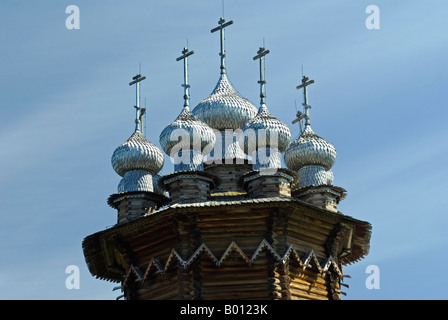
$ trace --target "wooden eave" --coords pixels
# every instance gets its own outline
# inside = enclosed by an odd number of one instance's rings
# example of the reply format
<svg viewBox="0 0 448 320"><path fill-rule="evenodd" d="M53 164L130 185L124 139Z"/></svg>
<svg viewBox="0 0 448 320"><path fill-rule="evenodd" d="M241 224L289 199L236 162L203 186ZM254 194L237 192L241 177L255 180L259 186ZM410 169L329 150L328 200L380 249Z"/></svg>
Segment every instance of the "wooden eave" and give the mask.
<svg viewBox="0 0 448 320"><path fill-rule="evenodd" d="M118 266L113 262L116 255L114 242L121 238L133 235L156 224L179 214L197 213L202 211L219 210L249 210L253 211L258 208L291 208L291 215L304 214L318 220L323 220L334 225L341 224L347 224L353 226L352 247L348 253L338 260L343 266L361 260L369 251L369 245L371 234L371 227L370 223L352 218L339 212L337 213L329 211L290 197L274 197L270 198L249 199L230 201L212 201L184 204L176 204L161 209L151 214L125 224L115 226L88 236L83 241L83 249L86 262L91 273L98 278L116 282L121 282L126 266Z"/></svg>

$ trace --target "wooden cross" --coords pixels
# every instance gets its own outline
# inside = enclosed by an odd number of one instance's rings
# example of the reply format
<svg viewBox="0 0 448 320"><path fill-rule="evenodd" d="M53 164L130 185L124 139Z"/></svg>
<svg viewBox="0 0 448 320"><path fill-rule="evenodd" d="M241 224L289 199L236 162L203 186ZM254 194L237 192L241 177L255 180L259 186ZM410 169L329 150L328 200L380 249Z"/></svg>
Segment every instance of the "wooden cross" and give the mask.
<svg viewBox="0 0 448 320"><path fill-rule="evenodd" d="M264 78L264 56L268 54L270 51L265 49L264 47L260 47L258 51L257 50L257 55L252 59L255 60L260 59L260 81L257 82L260 84L260 91L261 105L265 104L265 86L266 82Z"/></svg>
<svg viewBox="0 0 448 320"><path fill-rule="evenodd" d="M183 55L177 58L176 57L176 61L184 60L184 84L182 84L182 87L184 87L184 107L187 108L189 107L189 90L190 86L188 83L188 64L187 59L190 55L194 54L194 51L190 51L185 47L182 52Z"/></svg>
<svg viewBox="0 0 448 320"><path fill-rule="evenodd" d="M233 24L232 20L226 23L225 19L221 18L218 22L219 26L211 30L211 34L219 30L220 32L220 47L221 67L220 65L221 70L221 74L225 74L225 47L224 28Z"/></svg>

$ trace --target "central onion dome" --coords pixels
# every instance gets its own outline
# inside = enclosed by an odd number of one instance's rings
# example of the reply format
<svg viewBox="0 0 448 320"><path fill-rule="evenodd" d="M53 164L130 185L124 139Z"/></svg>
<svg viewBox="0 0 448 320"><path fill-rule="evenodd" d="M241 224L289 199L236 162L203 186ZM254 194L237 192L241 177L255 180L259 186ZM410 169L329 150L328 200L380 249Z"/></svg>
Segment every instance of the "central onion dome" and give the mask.
<svg viewBox="0 0 448 320"><path fill-rule="evenodd" d="M192 114L207 124L212 128L222 131L226 129L232 129L234 130L242 128L248 121L254 118L257 113L257 108L248 100L240 96L230 83L226 75L222 73L216 86L211 95L202 101L192 110Z"/></svg>
<svg viewBox="0 0 448 320"><path fill-rule="evenodd" d="M124 176L128 172L136 170L142 170L154 176L163 168L164 158L162 151L155 145L146 139L144 135L137 129L128 140L115 149L111 159L112 167L120 176Z"/></svg>
<svg viewBox="0 0 448 320"><path fill-rule="evenodd" d="M219 26L211 30L212 33L219 31L220 35L220 51L219 55L221 59L220 71L220 77L215 87L210 96L203 100L192 110L192 114L212 128L219 131L216 134L216 142L214 147L209 156L207 161L236 160L245 160L246 157L239 144L236 134L234 130L240 129L250 120L254 118L258 110L250 101L240 95L233 87L229 81L226 74L226 57L224 29L233 24L233 21L226 22L222 17L219 21Z"/></svg>
<svg viewBox="0 0 448 320"><path fill-rule="evenodd" d="M171 156L172 150L176 145L187 150L193 150L202 153L207 146L209 146L211 150L215 142L215 135L213 130L207 125L191 114L191 113L188 107L184 107L178 117L161 132L159 141L164 151ZM186 137L188 140L188 145L184 144ZM180 151L179 149L174 151Z"/></svg>

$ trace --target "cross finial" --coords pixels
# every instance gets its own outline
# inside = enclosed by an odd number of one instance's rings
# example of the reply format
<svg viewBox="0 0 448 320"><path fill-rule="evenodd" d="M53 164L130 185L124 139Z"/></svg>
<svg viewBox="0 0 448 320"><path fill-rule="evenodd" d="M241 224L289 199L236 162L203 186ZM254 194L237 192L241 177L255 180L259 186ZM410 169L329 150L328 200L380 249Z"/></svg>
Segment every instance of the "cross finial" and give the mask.
<svg viewBox="0 0 448 320"><path fill-rule="evenodd" d="M305 116L302 112L297 110L296 119L292 121L292 124L294 124L298 122L299 122L300 128L300 132L303 133L303 125L301 120L304 118L305 118Z"/></svg>
<svg viewBox="0 0 448 320"><path fill-rule="evenodd" d="M184 108L189 108L189 90L190 86L188 83L188 63L187 59L190 55L194 54L194 51L189 51L188 48L184 47L182 51L182 56L178 57L176 61L184 60L184 84L182 84L182 87L184 87Z"/></svg>
<svg viewBox="0 0 448 320"><path fill-rule="evenodd" d="M140 130L143 134L142 118L146 110L146 108L140 108L140 82L146 79L146 76L142 76L141 74L138 74L132 78L134 80L129 83L130 86L136 84L136 105L134 106L136 109L136 118L135 120L136 126L135 130Z"/></svg>
<svg viewBox="0 0 448 320"><path fill-rule="evenodd" d="M268 54L270 51L265 49L264 47L260 47L258 51L257 50L257 55L252 59L255 60L260 59L260 79L258 82L260 85L260 95L261 101L260 99L260 104L263 105L265 104L265 96L266 98L265 90L265 86L266 82L264 76L264 56Z"/></svg>
<svg viewBox="0 0 448 320"><path fill-rule="evenodd" d="M224 32L224 28L233 24L232 20L226 23L224 18L220 18L218 22L219 26L211 30L211 34L219 30L220 32L220 47L221 67L220 65L221 70L221 74L225 74L225 47L224 41L225 42Z"/></svg>
<svg viewBox="0 0 448 320"><path fill-rule="evenodd" d="M309 78L305 76L302 76L302 84L296 87L296 89L303 89L304 102L302 104L304 107L305 113L304 111L304 116L302 117L298 114L299 119L300 121L303 117L305 120L305 127L309 126L310 125L310 121L309 110L311 107L308 103L307 86L308 86L314 83L314 80L309 80Z"/></svg>

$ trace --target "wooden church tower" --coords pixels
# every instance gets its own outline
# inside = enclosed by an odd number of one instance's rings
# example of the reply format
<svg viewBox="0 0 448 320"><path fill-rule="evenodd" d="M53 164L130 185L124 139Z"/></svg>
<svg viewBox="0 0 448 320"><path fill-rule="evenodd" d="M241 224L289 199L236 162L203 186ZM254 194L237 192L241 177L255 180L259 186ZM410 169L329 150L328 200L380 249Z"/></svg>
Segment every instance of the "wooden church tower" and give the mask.
<svg viewBox="0 0 448 320"><path fill-rule="evenodd" d="M297 299L338 300L343 293L343 266L358 261L368 254L371 229L370 224L338 212L337 205L345 196L345 189L333 185L333 174L331 170L336 158L336 151L332 144L315 134L311 128L307 92L307 86L315 82L304 76L298 88L304 91L304 112L299 112L296 121L301 125L301 135L292 141L289 127L271 115L266 105L265 96L264 60L269 51L261 47L254 59L260 62L260 104L258 108L237 93L227 78L225 61L224 28L232 24L221 18L218 25L212 32L219 31L221 42L221 64L219 81L211 94L190 111L187 60L194 52L185 48L177 61L184 62L184 105L178 117L162 131L159 142L162 148L174 161L174 172L162 177L158 175L164 163L164 154L156 145L147 140L142 132L141 117L145 111L139 105L139 86L144 77L137 75L129 85L136 85L137 98L135 132L113 152L112 167L122 178L118 186L118 192L109 197L108 204L117 210L118 218L115 226L86 237L83 242L85 259L91 273L97 278L120 283L125 299L223 300L228 299ZM281 153L287 167L281 168Z"/></svg>

